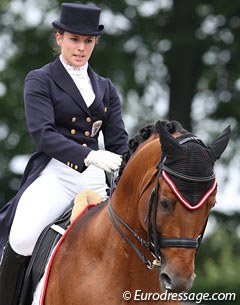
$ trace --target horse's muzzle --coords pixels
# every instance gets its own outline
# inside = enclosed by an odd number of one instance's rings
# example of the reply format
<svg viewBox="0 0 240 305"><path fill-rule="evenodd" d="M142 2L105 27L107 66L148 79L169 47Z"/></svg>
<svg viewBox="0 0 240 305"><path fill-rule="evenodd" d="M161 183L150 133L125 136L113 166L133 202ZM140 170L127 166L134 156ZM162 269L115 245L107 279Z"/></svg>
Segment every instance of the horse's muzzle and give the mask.
<svg viewBox="0 0 240 305"><path fill-rule="evenodd" d="M195 273L194 273L189 276L180 275L176 272L170 271L167 267L162 269L159 276L160 284L162 289L174 292L178 292L178 293L187 291L192 287L194 279L195 279Z"/></svg>

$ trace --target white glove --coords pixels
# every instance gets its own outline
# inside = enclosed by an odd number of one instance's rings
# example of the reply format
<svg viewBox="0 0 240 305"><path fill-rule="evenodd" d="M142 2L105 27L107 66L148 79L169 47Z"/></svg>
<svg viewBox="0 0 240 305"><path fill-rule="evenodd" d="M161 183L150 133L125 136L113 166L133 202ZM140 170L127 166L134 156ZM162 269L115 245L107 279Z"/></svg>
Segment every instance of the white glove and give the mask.
<svg viewBox="0 0 240 305"><path fill-rule="evenodd" d="M84 160L84 162L86 166L93 165L106 171L110 173L112 169L113 171L117 170L120 167L122 160L121 156L117 154L107 151L102 150L98 150L96 151L92 150Z"/></svg>

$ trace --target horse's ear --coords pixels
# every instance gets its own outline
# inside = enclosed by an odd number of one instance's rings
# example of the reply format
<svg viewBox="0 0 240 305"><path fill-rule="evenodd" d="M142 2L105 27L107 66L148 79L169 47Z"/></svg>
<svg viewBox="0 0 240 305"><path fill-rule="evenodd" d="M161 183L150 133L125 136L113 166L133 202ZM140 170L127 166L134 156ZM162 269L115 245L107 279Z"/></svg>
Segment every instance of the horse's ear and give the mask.
<svg viewBox="0 0 240 305"><path fill-rule="evenodd" d="M166 129L159 120L156 124L156 129L159 133L160 141L162 147L162 151L165 156L168 157L175 156L181 152L182 148L182 147L178 142Z"/></svg>
<svg viewBox="0 0 240 305"><path fill-rule="evenodd" d="M214 160L215 161L220 158L222 154L226 148L228 144L230 137L231 131L230 124L228 127L223 130L222 134L213 141L208 147L208 149Z"/></svg>

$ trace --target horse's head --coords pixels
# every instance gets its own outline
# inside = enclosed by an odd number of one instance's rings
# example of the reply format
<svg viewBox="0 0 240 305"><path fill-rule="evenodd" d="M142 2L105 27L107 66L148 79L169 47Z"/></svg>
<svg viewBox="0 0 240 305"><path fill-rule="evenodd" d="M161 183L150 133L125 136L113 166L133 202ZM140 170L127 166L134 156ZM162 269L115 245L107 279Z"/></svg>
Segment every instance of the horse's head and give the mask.
<svg viewBox="0 0 240 305"><path fill-rule="evenodd" d="M220 158L228 143L230 135L230 127L226 128L223 132L212 144L207 146L198 138L188 133L178 136L177 138L172 135L158 121L157 128L159 135L159 139L156 139L143 146L136 155L137 156L144 158L141 165L144 169L144 175L141 179L140 190L139 212L141 224L148 233L149 242L154 244L153 251L157 257L161 261L160 272L160 281L162 288L174 291L185 291L191 288L195 276L194 271L194 262L197 248L198 248L206 225L209 213L216 201L217 184L214 173L214 165L216 160ZM159 143L160 138L161 150Z"/></svg>

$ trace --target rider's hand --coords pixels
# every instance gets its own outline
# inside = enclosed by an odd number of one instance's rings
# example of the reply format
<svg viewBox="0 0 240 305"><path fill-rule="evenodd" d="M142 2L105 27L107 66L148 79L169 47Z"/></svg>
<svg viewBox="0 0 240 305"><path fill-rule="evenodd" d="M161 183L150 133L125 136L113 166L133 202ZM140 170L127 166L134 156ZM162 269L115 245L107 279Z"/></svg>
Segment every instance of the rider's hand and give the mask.
<svg viewBox="0 0 240 305"><path fill-rule="evenodd" d="M98 150L96 151L92 150L84 160L84 162L86 166L93 165L102 169L108 172L114 171L118 169L120 167L122 160L121 156L117 154L107 151L102 150Z"/></svg>

